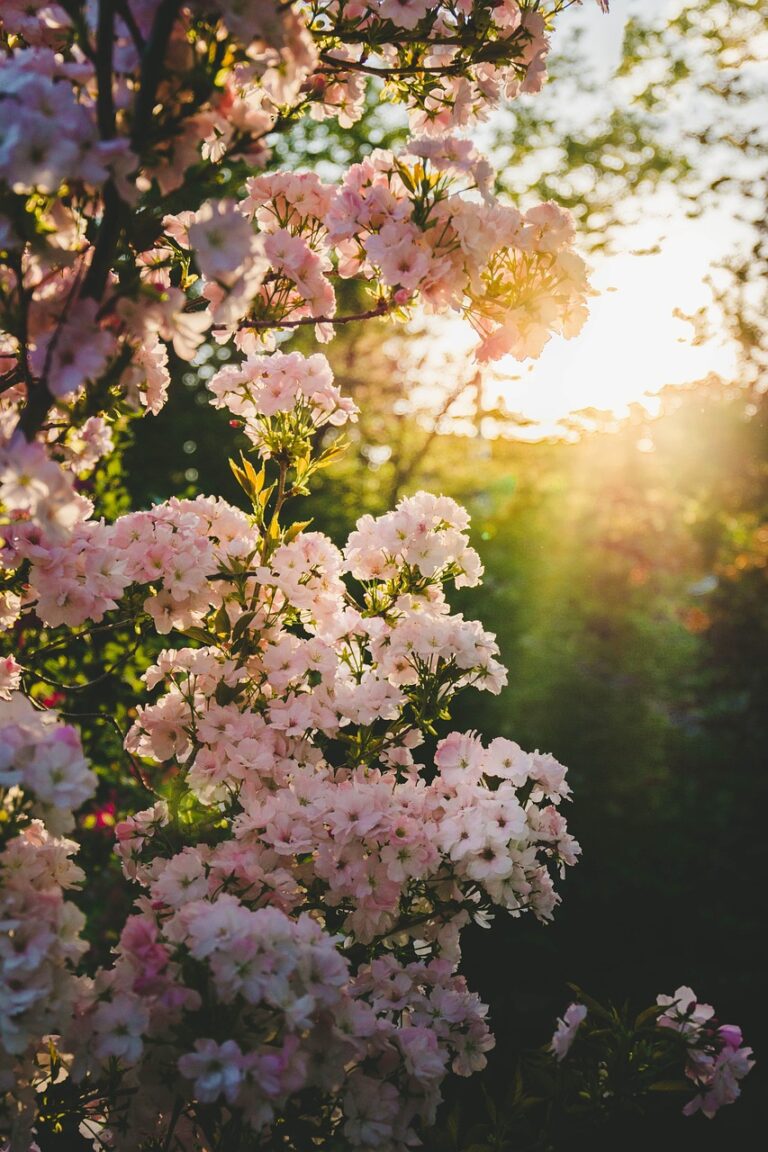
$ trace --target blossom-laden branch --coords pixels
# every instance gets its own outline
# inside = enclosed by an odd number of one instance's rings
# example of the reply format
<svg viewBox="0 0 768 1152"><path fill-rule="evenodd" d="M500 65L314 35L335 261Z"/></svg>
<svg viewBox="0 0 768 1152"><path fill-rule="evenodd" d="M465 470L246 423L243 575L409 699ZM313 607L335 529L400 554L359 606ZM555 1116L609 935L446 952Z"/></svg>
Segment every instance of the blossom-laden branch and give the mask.
<svg viewBox="0 0 768 1152"><path fill-rule="evenodd" d="M549 756L525 753L508 739L484 743L473 733L447 733L429 762L415 759L419 748L447 717L454 695L467 686L498 693L507 678L493 636L448 608L444 585L475 586L483 569L467 538L468 515L451 500L420 493L377 520L363 516L343 553L301 521L283 521L286 501L306 493L312 476L334 458L338 441L316 451L318 430L354 421L357 408L338 391L324 356L277 353L226 366L209 381L213 402L234 416L263 460L258 471L247 458L233 468L253 508L249 516L217 499L177 501L121 517L112 525L81 518L65 541L21 518L6 530L5 566L24 575L26 602L48 629L104 627L113 613L182 643L162 650L143 678L156 699L139 705L124 744L138 778L159 799L117 826L117 844L125 875L146 893L122 930L115 963L86 984L74 977L79 941L63 954L32 951L12 991L47 988L45 1015L31 1015L7 1043L6 1064L21 1085L66 1076L72 1093L102 1125L122 1127L138 1145L158 1129L192 1152L206 1139L216 1147L236 1129L244 1140L267 1139L295 1114L329 1147L368 1148L371 1115L394 1148L403 1149L432 1121L447 1068L465 1075L481 1067L492 1044L483 1006L455 973L460 927L503 910L549 920L556 907L555 874L576 861L579 850L558 810L569 794L564 768ZM32 881L27 836L61 835L94 785L73 730L19 696L20 680L34 681L33 663L7 665L0 704L0 763L14 764L1 785L14 789L5 854L26 893ZM58 929L14 896L11 912L30 938ZM35 1044L43 1029L63 1036L43 1070ZM156 1099L131 1109L137 1083L154 1083ZM7 620L24 611L20 599L4 604ZM40 1114L28 1122L45 1125L45 1089ZM60 891L51 907L67 907Z"/></svg>
<svg viewBox="0 0 768 1152"><path fill-rule="evenodd" d="M388 312L398 306L393 302L381 298L374 307L363 311L333 316L306 316L298 319L281 321L279 327L287 329L305 326L327 325L338 326L361 322L386 316ZM256 330L273 331L275 327L275 321L251 319L241 322L240 329L245 330L252 329ZM225 326L214 326L212 331L226 330Z"/></svg>
<svg viewBox="0 0 768 1152"><path fill-rule="evenodd" d="M381 517L362 516L343 550L285 510L344 449L340 431L358 416L321 354L274 351L274 333L313 324L324 341L336 326L424 308L463 315L478 333L477 359L537 356L552 334L573 335L584 320L588 286L569 215L550 202L522 212L493 198L491 170L469 140L453 135L496 100L541 86L550 27L568 0L410 0L214 1L132 0L51 4L33 21L24 0L3 4L0 143L0 426L11 444L0 452L0 494L4 501L0 622L9 635L42 626L54 634L45 644L0 660L0 918L4 922L0 1065L14 1147L55 1136L62 1091L75 1126L98 1146L239 1150L267 1146L406 1152L433 1123L445 1074L480 1070L493 1043L484 1006L457 974L462 927L504 912L550 921L559 902L556 880L580 855L560 810L570 794L565 768L551 756L448 727L455 696L466 688L500 693L507 679L494 636L450 607L446 589L478 586L483 568L468 539L469 517L452 499L418 492ZM99 685L64 673L67 629L115 630L129 622L133 637L161 637L123 740L135 777L156 802L117 824L117 853L135 902L108 963L83 976L84 919L66 894L84 878L71 861L77 810L97 785L77 732L41 690L53 681L65 695ZM229 362L208 381L213 405L228 411L260 460L231 462L251 511L208 497L170 501L103 522L77 484L112 447L109 416L126 407L161 409L170 381L169 350L190 363L207 336L229 345ZM376 150L331 187L312 173L265 173L267 136L303 110L348 124L358 118L369 71L387 74L387 96L407 104L416 136L399 154ZM748 1060L733 1034L703 1032L716 1064L700 1082L703 1110L711 1112L722 1052L733 1048L733 1076ZM335 282L353 278L373 304L337 316ZM693 1017L678 995L667 1016L682 1035ZM79 720L120 724L103 711L76 713ZM110 654L106 677L134 653ZM579 1021L563 1019L562 1049ZM241 176L236 199L224 164Z"/></svg>
<svg viewBox="0 0 768 1152"><path fill-rule="evenodd" d="M0 1075L16 1085L15 1135L46 1131L49 1106L65 1083L69 1105L98 1144L102 1130L119 1131L129 1146L176 1143L184 1152L275 1143L300 1152L309 1130L315 1146L360 1152L378 1144L404 1152L433 1121L447 1071L466 1076L483 1067L492 1044L485 1008L457 974L460 931L471 919L485 925L498 911L550 920L558 906L557 877L580 856L560 809L570 796L565 768L550 755L526 752L511 740L445 730L456 693L468 687L499 693L507 678L494 638L477 623L451 611L445 587L477 587L483 568L468 539L469 517L452 499L417 492L382 517L362 516L342 551L303 521L283 520L286 500L306 493L311 477L334 458L338 439L317 453L318 431L353 422L358 410L337 388L325 356L256 352L222 368L208 381L214 404L234 416L262 461L258 470L246 456L233 469L252 507L249 515L219 499L175 500L104 523L80 514L63 538L57 520L44 526L20 515L4 531L8 588L1 611L8 627L29 607L47 629L100 627L113 612L170 639L143 676L152 698L138 705L124 744L141 784L160 798L117 824L117 849L126 879L140 892L109 964L87 981L77 975L84 922L65 894L84 877L69 861L76 845L61 837L95 784L74 729L18 693L23 668L13 660L0 671L0 779L6 816L0 848L4 922L13 924ZM728 1079L748 1072L749 1059L733 1029L697 1033L690 1050L712 1049L714 1066L698 1083L711 1112ZM571 1011L558 1032L556 1051L564 1056L581 1020ZM690 1012L678 995L669 1020L686 1037Z"/></svg>
<svg viewBox="0 0 768 1152"><path fill-rule="evenodd" d="M13 397L19 415L15 431L19 452L43 430L51 406L67 413L72 400L86 389L91 411L106 411L116 398L157 411L167 390L166 343L179 355L190 356L211 323L248 320L253 330L304 325L303 307L328 336L334 325L331 293L323 282L325 261L338 262L339 254L290 227L295 257L303 239L321 266L310 273L308 300L300 283L287 284L280 259L272 269L282 280L258 315L246 316L270 267L269 245L245 241L246 260L216 261L206 315L199 312L194 278L170 285L157 266L152 279L148 267L162 248L166 202L173 196L175 217L199 213L203 248L223 224L209 200L201 209L192 172L202 163L213 169L224 163L264 164L268 133L285 128L301 111L351 124L362 112L366 72L390 74L389 97L409 104L417 131L434 136L465 126L494 99L541 86L550 25L566 5L490 4L488 0L459 5L321 3L254 7L232 2L184 7L176 0L104 1L88 11L77 5L51 6L41 22L28 16L25 6L14 0L4 7L0 30L8 51L0 88L6 126L0 133L0 268L6 251L0 307L0 374L16 379L16 362L25 388ZM458 269L454 258L438 278L458 273L456 291L433 287L435 268L383 280L394 295L435 308L466 307L460 282L473 268ZM147 270L143 277L127 272L137 261ZM72 295L74 269L84 272ZM487 322L470 315L484 335ZM401 247L413 238L402 232Z"/></svg>

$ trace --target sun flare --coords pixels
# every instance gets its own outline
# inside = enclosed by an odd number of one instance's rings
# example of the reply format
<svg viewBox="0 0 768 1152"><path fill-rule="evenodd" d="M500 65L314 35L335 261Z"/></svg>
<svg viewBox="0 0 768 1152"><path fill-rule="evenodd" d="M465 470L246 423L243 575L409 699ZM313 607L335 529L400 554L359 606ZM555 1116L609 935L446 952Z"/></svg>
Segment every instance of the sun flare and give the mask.
<svg viewBox="0 0 768 1152"><path fill-rule="evenodd" d="M628 415L630 405L639 403L652 412L657 405L656 394L667 385L680 385L715 373L729 379L736 371L736 347L722 331L696 343L693 326L684 317L711 306L711 293L706 281L713 260L702 243L702 222L680 221L659 252L650 254L623 253L594 260L592 281L597 293L590 305L590 315L580 335L569 341L554 337L539 360L521 365L507 357L486 375L484 401L490 407L501 406L531 422L520 427L519 436L536 439L563 431L563 422L576 413L591 408L620 417ZM457 344L472 341L463 324L454 324L452 334Z"/></svg>
<svg viewBox="0 0 768 1152"><path fill-rule="evenodd" d="M658 218L632 231L633 249L591 259L594 296L589 303L589 315L581 333L570 341L554 335L538 359L521 363L508 356L483 371L482 411L478 411L476 390L470 386L450 409L450 418L442 426L456 433L492 437L502 434L532 440L572 434L575 414L588 423L587 409L618 419L628 416L631 406L639 404L652 414L659 409L658 393L667 386L684 385L715 374L727 380L737 374L738 350L718 318L709 282L719 257L734 240L734 229L710 216L689 221L680 213L666 219L666 237L658 244ZM471 355L478 337L465 320L429 317L416 343L430 370L409 391L414 412L440 410L449 384L459 372L472 381ZM688 318L698 314L706 316L706 333L702 335ZM492 414L501 411L513 418L502 423ZM721 222L716 245L710 240L717 224Z"/></svg>

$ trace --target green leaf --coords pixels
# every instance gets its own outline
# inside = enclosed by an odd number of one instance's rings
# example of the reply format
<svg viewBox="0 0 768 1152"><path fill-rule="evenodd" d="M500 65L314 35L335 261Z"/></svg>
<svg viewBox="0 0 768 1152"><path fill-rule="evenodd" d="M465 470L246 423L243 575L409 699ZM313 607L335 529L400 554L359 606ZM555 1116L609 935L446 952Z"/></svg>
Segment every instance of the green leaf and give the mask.
<svg viewBox="0 0 768 1152"><path fill-rule="evenodd" d="M640 1029L647 1023L657 1018L662 1012L663 1008L657 1004L652 1006L639 1013L635 1020L634 1025L635 1029Z"/></svg>
<svg viewBox="0 0 768 1152"><path fill-rule="evenodd" d="M241 453L241 457L243 468L249 482L251 495L257 495L263 488L266 476L265 466L257 473L252 464Z"/></svg>
<svg viewBox="0 0 768 1152"><path fill-rule="evenodd" d="M415 194L416 190L411 174L407 167L401 162L399 160L395 160L395 167L400 178L408 191Z"/></svg>
<svg viewBox="0 0 768 1152"><path fill-rule="evenodd" d="M253 611L244 613L235 623L232 630L232 641L233 645L238 643L247 630L257 613Z"/></svg>
<svg viewBox="0 0 768 1152"><path fill-rule="evenodd" d="M196 627L189 627L183 630L183 634L187 637L198 641L206 646L210 645L215 639L213 635L204 629Z"/></svg>
<svg viewBox="0 0 768 1152"><path fill-rule="evenodd" d="M568 987L573 991L577 1000L587 1007L589 1011L593 1013L603 1020L611 1024L615 1024L615 1017L609 1009L587 994L575 984L568 983Z"/></svg>
<svg viewBox="0 0 768 1152"><path fill-rule="evenodd" d="M683 1080L667 1080L663 1081L657 1081L649 1086L650 1091L666 1093L674 1093L689 1092L691 1089L691 1082Z"/></svg>
<svg viewBox="0 0 768 1152"><path fill-rule="evenodd" d="M228 461L231 470L233 473L236 480L243 490L247 491L247 477L245 473L235 462L231 457Z"/></svg>
<svg viewBox="0 0 768 1152"><path fill-rule="evenodd" d="M275 487L275 485L273 484L266 488L265 488L257 495L255 503L262 511L265 509Z"/></svg>
<svg viewBox="0 0 768 1152"><path fill-rule="evenodd" d="M263 506L260 499L264 485L266 474L264 466L257 473L252 464L241 454L241 466L230 458L229 464L235 478L254 506Z"/></svg>
<svg viewBox="0 0 768 1152"><path fill-rule="evenodd" d="M223 604L214 617L213 626L215 633L220 634L227 634L230 630L230 621L226 610L226 606Z"/></svg>
<svg viewBox="0 0 768 1152"><path fill-rule="evenodd" d="M286 543L289 543L296 539L300 533L312 523L312 519L301 522L295 522L286 530L284 538Z"/></svg>

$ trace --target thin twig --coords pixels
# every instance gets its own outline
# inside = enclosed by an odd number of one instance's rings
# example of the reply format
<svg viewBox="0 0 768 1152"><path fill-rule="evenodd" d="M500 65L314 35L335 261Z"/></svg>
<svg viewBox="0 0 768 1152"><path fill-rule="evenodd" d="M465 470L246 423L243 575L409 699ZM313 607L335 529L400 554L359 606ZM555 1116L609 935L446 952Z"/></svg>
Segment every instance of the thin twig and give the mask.
<svg viewBox="0 0 768 1152"><path fill-rule="evenodd" d="M133 618L126 618L122 620L96 625L76 634L69 633L38 649L32 654L35 658L45 653L64 647L70 642L86 639L96 633L108 631L134 623Z"/></svg>
<svg viewBox="0 0 768 1152"><path fill-rule="evenodd" d="M328 71L319 68L317 75L333 75L339 72L356 71L378 77L428 75L430 74L453 75L461 71L461 64L448 64L429 66L404 66L378 67L366 64L360 61L338 59L329 53L320 53L320 58L328 67Z"/></svg>
<svg viewBox="0 0 768 1152"><path fill-rule="evenodd" d="M131 754L125 748L126 735L121 728L115 717L109 714L99 712L91 713L78 713L59 710L58 715L68 720L80 721L89 719L110 724L115 730L120 738L122 747L133 774L144 789L156 798L158 795L144 775L140 766Z"/></svg>
<svg viewBox="0 0 768 1152"><path fill-rule="evenodd" d="M173 1110L169 1122L169 1126L167 1134L163 1144L163 1148L162 1152L170 1152L174 1131L176 1127L183 1110L183 1101L177 1096L174 1102Z"/></svg>
<svg viewBox="0 0 768 1152"><path fill-rule="evenodd" d="M21 666L24 672L48 685L65 692L81 692L89 689L101 683L110 677L136 653L144 637L140 634L132 647L98 676L81 684L66 684L59 682L32 668Z"/></svg>
<svg viewBox="0 0 768 1152"><path fill-rule="evenodd" d="M127 0L115 0L117 12L120 17L123 21L130 34L137 51L142 54L145 48L146 42L131 10Z"/></svg>
<svg viewBox="0 0 768 1152"><path fill-rule="evenodd" d="M271 330L283 328L296 328L302 326L321 324L330 324L337 326L385 316L393 305L392 301L381 299L374 308L363 312L332 317L322 316L306 317L294 320L249 320L241 322L238 326L240 330L247 329ZM225 325L214 325L213 331L228 330L229 326Z"/></svg>

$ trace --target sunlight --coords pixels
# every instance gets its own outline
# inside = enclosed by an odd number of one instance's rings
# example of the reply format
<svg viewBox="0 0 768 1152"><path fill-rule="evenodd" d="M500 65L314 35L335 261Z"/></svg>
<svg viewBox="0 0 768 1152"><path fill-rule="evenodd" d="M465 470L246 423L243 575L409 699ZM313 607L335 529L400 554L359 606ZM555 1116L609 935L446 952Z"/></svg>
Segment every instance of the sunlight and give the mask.
<svg viewBox="0 0 768 1152"><path fill-rule="evenodd" d="M590 316L581 334L570 341L554 337L538 361L521 365L507 358L487 374L485 400L489 406L501 405L535 423L521 429L519 435L535 439L562 431L562 421L578 411L591 407L618 417L627 416L631 404L639 403L653 411L655 395L665 386L688 383L714 372L728 378L736 371L736 346L722 333L696 345L692 325L675 313L691 314L711 304L711 294L704 280L712 264L711 248L702 243L705 231L703 223L681 220L658 253L641 255L626 253L593 260L593 283L598 293L590 304Z"/></svg>

